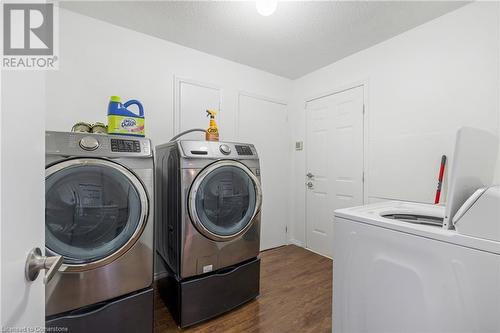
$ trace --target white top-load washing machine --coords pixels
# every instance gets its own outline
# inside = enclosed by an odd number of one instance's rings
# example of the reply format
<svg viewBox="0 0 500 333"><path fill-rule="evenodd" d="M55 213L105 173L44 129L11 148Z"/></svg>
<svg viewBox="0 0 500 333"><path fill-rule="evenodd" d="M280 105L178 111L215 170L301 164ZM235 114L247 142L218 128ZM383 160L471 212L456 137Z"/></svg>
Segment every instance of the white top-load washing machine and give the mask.
<svg viewBox="0 0 500 333"><path fill-rule="evenodd" d="M83 332L96 331L121 332L152 331L153 301L152 289L154 248L153 244L154 180L153 156L149 139L134 137L82 133L46 132L45 224L46 254L54 256L58 255L64 258L61 268L46 285L46 304L47 326L67 326L71 332Z"/></svg>
<svg viewBox="0 0 500 333"><path fill-rule="evenodd" d="M462 127L457 136L446 206L397 201L392 201L336 210L334 224L334 277L333 332L500 332L500 186L491 186L494 177L496 157L498 149L498 137L485 131Z"/></svg>
<svg viewBox="0 0 500 333"><path fill-rule="evenodd" d="M185 327L220 314L256 297L259 292L260 261L258 257L260 248L261 191L259 158L254 145L244 143L179 140L156 147L156 187L157 209L156 213L158 262L165 265L169 275L158 282L160 293L169 307L174 318L180 326Z"/></svg>

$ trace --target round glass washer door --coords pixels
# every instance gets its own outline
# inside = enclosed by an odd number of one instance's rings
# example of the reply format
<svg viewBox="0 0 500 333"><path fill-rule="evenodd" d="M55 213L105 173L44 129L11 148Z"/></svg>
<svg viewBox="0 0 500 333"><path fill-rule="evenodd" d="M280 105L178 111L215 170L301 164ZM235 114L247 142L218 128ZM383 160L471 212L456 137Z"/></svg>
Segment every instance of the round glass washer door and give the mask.
<svg viewBox="0 0 500 333"><path fill-rule="evenodd" d="M100 159L71 159L52 165L46 169L45 191L46 197L45 219L46 247L52 253L63 256L66 270L80 271L95 268L110 263L125 253L136 241L140 236L145 224L148 211L148 200L146 192L142 184L136 176L126 168L116 163Z"/></svg>
<svg viewBox="0 0 500 333"><path fill-rule="evenodd" d="M220 161L212 164L201 171L193 182L189 196L189 212L192 220L198 231L208 238L217 241L226 241L236 238L250 228L253 219L260 209L262 194L259 180L248 168L239 162L231 161Z"/></svg>

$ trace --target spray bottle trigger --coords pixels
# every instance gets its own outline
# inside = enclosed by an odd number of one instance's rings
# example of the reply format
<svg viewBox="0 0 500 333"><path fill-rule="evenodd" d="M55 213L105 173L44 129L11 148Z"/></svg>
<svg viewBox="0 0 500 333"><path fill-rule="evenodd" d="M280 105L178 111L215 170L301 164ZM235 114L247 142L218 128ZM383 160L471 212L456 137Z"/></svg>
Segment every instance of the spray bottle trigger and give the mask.
<svg viewBox="0 0 500 333"><path fill-rule="evenodd" d="M213 119L215 118L215 116L216 112L212 110L206 110L207 114L207 117L209 117Z"/></svg>

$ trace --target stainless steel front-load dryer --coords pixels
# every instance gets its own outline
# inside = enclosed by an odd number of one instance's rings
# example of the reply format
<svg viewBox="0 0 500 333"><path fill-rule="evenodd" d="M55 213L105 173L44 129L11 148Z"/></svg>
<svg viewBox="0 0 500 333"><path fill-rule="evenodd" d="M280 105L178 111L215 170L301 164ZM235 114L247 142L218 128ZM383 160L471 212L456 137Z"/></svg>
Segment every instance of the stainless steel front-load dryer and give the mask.
<svg viewBox="0 0 500 333"><path fill-rule="evenodd" d="M152 290L153 274L154 168L150 140L143 138L80 133L46 132L46 187L45 233L47 255L63 255L64 261L60 270L46 286L46 304L47 326L68 327L71 332L88 332L92 331L125 332L152 331L153 315L153 294Z"/></svg>
<svg viewBox="0 0 500 333"><path fill-rule="evenodd" d="M180 326L185 327L217 315L257 296L259 289L260 210L262 197L259 160L255 147L250 144L223 142L193 141L188 140L173 142L156 147L157 251L161 262L166 266L168 277L159 283L160 292ZM203 302L211 298L210 304Z"/></svg>

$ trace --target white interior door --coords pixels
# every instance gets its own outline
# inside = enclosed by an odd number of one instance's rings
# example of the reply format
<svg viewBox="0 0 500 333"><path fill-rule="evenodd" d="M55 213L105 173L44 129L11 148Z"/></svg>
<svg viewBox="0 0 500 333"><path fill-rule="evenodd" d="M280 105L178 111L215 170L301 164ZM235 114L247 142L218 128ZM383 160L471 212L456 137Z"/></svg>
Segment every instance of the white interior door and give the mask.
<svg viewBox="0 0 500 333"><path fill-rule="evenodd" d="M211 109L217 112L216 118L219 128L221 119L220 108L221 93L219 88L207 84L177 79L176 83L177 89L176 95L177 103L175 116L177 125L175 135L183 131L195 128L199 128L204 129L208 128L209 122L209 118L207 117L206 110ZM199 132L184 135L182 139L204 140L206 134Z"/></svg>
<svg viewBox="0 0 500 333"><path fill-rule="evenodd" d="M260 161L262 189L263 193L261 228L261 250L268 249L286 244L286 222L288 218L288 205L289 161L287 111L286 105L256 97L239 95L238 140L243 142L255 144Z"/></svg>
<svg viewBox="0 0 500 333"><path fill-rule="evenodd" d="M1 71L1 81L0 156L1 161L0 186L0 244L1 248L0 293L1 307L0 318L2 331L13 327L24 328L44 328L45 318L45 289L43 283L43 270L35 281L29 283L25 278L25 264L28 254L32 248L39 247L43 252L45 240L44 229L44 167L45 93L45 73L29 71Z"/></svg>
<svg viewBox="0 0 500 333"><path fill-rule="evenodd" d="M333 225L334 209L363 205L363 122L364 116L363 87L361 86L310 101L306 105L307 128L306 167L306 220L307 226L306 247L314 251L327 256L333 256Z"/></svg>

